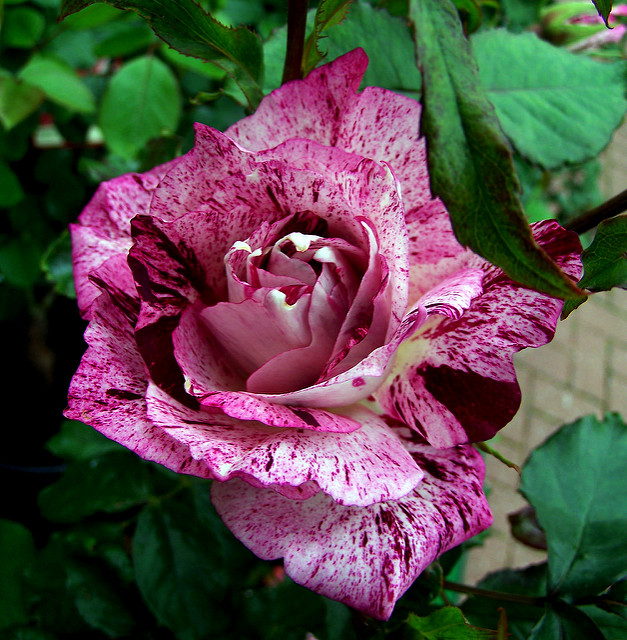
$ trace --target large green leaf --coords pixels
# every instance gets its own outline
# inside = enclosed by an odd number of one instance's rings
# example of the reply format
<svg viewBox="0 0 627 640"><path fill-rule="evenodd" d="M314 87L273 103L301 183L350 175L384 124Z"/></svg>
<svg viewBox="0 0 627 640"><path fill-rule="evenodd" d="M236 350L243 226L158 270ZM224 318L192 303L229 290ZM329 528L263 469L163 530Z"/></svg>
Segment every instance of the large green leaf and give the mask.
<svg viewBox="0 0 627 640"><path fill-rule="evenodd" d="M43 34L45 27L45 19L43 15L35 9L28 7L18 7L18 8L7 10L2 22L2 43L7 47L12 47L29 49L35 46Z"/></svg>
<svg viewBox="0 0 627 640"><path fill-rule="evenodd" d="M90 627L101 630L109 636L114 638L125 637L132 637L136 624L132 613L119 590L117 585L113 583L109 575L99 567L85 562L74 561L67 564L67 586L74 599L74 603L80 615Z"/></svg>
<svg viewBox="0 0 627 640"><path fill-rule="evenodd" d="M25 196L18 178L9 165L0 159L0 207L5 208L9 208L19 203Z"/></svg>
<svg viewBox="0 0 627 640"><path fill-rule="evenodd" d="M585 417L561 429L531 454L523 469L520 489L535 509L540 524L546 533L549 558L549 591L571 597L579 597L596 595L627 574L627 511L624 506L624 497L627 493L627 427L617 414L608 414L603 422L592 416Z"/></svg>
<svg viewBox="0 0 627 640"><path fill-rule="evenodd" d="M584 266L584 275L580 282L580 286L594 291L604 291L616 286L627 290L627 214L622 214L603 222L598 226L594 240L588 249L582 253L582 259Z"/></svg>
<svg viewBox="0 0 627 640"><path fill-rule="evenodd" d="M449 606L437 610L428 616L422 617L411 614L408 620L408 626L416 633L411 637L415 640L485 640L495 637L495 631L483 629L470 625L465 619L461 610L455 607Z"/></svg>
<svg viewBox="0 0 627 640"><path fill-rule="evenodd" d="M494 108L505 132L519 152L530 160L547 168L555 168L567 163L577 163L596 156L608 143L614 130L619 126L625 114L627 103L625 99L624 64L607 64L574 54L541 40L533 33L514 34L507 31L492 29L472 37L472 45L479 68L481 82Z"/></svg>
<svg viewBox="0 0 627 640"><path fill-rule="evenodd" d="M406 20L392 16L386 11L373 8L369 3L361 0L352 5L346 18L342 23L325 30L326 38L324 42L329 45L327 59L331 60L357 47L362 47L368 55L369 63L362 85L367 86L378 86L419 98L421 85L421 78L415 64L414 47Z"/></svg>
<svg viewBox="0 0 627 640"><path fill-rule="evenodd" d="M73 461L88 460L112 451L124 451L122 446L104 436L94 429L78 421L64 420L61 424L61 430L46 443L46 448L55 455L63 459Z"/></svg>
<svg viewBox="0 0 627 640"><path fill-rule="evenodd" d="M72 68L60 61L53 58L36 55L31 60L18 74L18 78L42 90L47 98L56 103L73 111L88 113L93 111L95 107L94 98L91 92Z"/></svg>
<svg viewBox="0 0 627 640"><path fill-rule="evenodd" d="M0 630L14 625L25 624L28 620L26 601L23 592L23 579L25 570L33 560L35 552L35 545L31 534L24 526L16 522L0 519Z"/></svg>
<svg viewBox="0 0 627 640"><path fill-rule="evenodd" d="M0 121L7 130L12 128L33 113L40 105L43 101L45 97L43 91L37 87L10 77L0 77Z"/></svg>
<svg viewBox="0 0 627 640"><path fill-rule="evenodd" d="M583 612L574 606L558 601L546 607L545 613L531 633L528 640L606 640L605 636L593 621Z"/></svg>
<svg viewBox="0 0 627 640"><path fill-rule="evenodd" d="M341 23L332 22L324 29L324 36L317 44L321 51L326 49L325 62L330 61L357 47L364 48L369 58L369 63L361 85L384 87L416 98L420 96L421 76L415 65L414 45L405 20L390 15L387 11L374 9L369 3L359 0L351 5L348 14ZM270 91L280 86L286 49L287 29L284 27L276 30L264 45L265 75L264 90ZM308 13L308 30L313 35L316 12L312 10Z"/></svg>
<svg viewBox="0 0 627 640"><path fill-rule="evenodd" d="M523 212L518 193L519 185L514 171L511 152L491 106L480 87L478 72L454 6L449 0L410 0L410 16L415 26L418 58L423 74L423 100L422 133L426 136L432 192L441 198L450 213L455 233L459 241L501 268L511 277L525 285L558 297L573 297L578 291L573 283L534 242Z"/></svg>
<svg viewBox="0 0 627 640"><path fill-rule="evenodd" d="M123 450L123 452L111 452L90 460L80 461L70 465L59 480L42 491L39 496L39 505L43 516L54 522L71 523L101 511L109 513L121 512L133 506L146 502L150 496L150 488L147 465L136 457Z"/></svg>
<svg viewBox="0 0 627 640"><path fill-rule="evenodd" d="M209 483L202 483L202 491L207 494L207 500L202 501L202 512L188 490L146 507L140 516L133 542L133 555L138 586L147 603L159 620L173 631L179 640L194 640L223 637L233 622L227 605L229 596L228 587L233 579L241 580L236 563L231 564L232 554L228 534L208 500Z"/></svg>
<svg viewBox="0 0 627 640"><path fill-rule="evenodd" d="M134 11L147 20L154 32L173 48L184 54L212 62L226 71L235 81L245 95L251 108L256 108L262 97L261 85L263 80L263 58L260 38L242 26L235 29L223 25L203 10L201 6L192 0L178 0L174 3L170 0L102 0L117 8ZM99 0L64 0L60 16L68 16Z"/></svg>
<svg viewBox="0 0 627 640"><path fill-rule="evenodd" d="M134 158L150 139L176 130L181 112L181 99L178 84L172 72L163 62L152 56L144 56L133 60L122 67L109 83L101 105L100 122L107 146L115 153L126 159Z"/></svg>

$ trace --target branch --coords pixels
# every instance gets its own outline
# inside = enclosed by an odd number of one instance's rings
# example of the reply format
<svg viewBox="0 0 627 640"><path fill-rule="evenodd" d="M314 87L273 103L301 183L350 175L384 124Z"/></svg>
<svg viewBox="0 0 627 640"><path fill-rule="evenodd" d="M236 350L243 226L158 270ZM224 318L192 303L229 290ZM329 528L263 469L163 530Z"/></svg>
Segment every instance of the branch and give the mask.
<svg viewBox="0 0 627 640"><path fill-rule="evenodd" d="M485 597L504 601L513 602L535 606L543 607L547 600L545 597L535 597L496 591L479 588L444 580L443 583L443 588L447 590L481 597Z"/></svg>
<svg viewBox="0 0 627 640"><path fill-rule="evenodd" d="M565 224L564 228L580 234L595 228L598 224L607 219L624 212L627 211L627 190L625 190L597 207L589 211Z"/></svg>
<svg viewBox="0 0 627 640"><path fill-rule="evenodd" d="M305 39L307 14L308 0L288 0L287 43L287 50L282 80L282 84L295 79L301 79L303 74L302 67L302 63Z"/></svg>

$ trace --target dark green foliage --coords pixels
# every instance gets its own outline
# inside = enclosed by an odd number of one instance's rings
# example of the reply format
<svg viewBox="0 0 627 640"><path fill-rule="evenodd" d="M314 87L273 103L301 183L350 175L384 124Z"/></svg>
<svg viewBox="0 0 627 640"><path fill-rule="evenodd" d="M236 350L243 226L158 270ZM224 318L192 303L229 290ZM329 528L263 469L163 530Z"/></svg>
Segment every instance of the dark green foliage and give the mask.
<svg viewBox="0 0 627 640"><path fill-rule="evenodd" d="M573 284L532 241L519 197L519 184L514 171L510 150L491 107L479 84L478 72L455 10L449 3L432 0L416 0L410 3L410 14L415 26L418 57L423 74L423 93L424 111L420 127L427 140L431 185L432 191L441 197L450 214L455 232L460 242L499 266L514 279L526 285L559 297L574 297L577 291Z"/></svg>

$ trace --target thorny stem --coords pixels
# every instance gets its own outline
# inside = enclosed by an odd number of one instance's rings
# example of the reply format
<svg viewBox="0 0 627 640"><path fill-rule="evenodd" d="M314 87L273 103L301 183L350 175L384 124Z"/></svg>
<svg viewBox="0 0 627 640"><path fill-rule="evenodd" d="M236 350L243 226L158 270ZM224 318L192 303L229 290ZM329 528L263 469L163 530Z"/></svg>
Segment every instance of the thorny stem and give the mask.
<svg viewBox="0 0 627 640"><path fill-rule="evenodd" d="M287 43L287 49L282 81L282 85L291 80L302 78L302 61L304 48L306 27L308 0L288 0Z"/></svg>
<svg viewBox="0 0 627 640"><path fill-rule="evenodd" d="M580 234L595 228L598 224L607 219L624 212L627 211L627 189L595 208L572 220L564 225L565 228Z"/></svg>

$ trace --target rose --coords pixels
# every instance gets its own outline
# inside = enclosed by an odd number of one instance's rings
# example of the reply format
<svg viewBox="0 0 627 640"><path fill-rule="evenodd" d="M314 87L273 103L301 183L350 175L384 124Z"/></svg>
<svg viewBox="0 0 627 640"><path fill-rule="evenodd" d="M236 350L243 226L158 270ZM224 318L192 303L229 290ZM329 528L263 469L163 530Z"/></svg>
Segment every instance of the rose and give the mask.
<svg viewBox="0 0 627 640"><path fill-rule="evenodd" d="M397 599L435 557L490 525L491 515L481 488L484 463L468 442L487 439L511 419L521 401L511 355L523 347L543 344L552 337L562 302L523 288L457 243L442 203L430 196L423 141L418 140L419 103L376 87L356 93L368 59L359 49L270 94L255 113L222 133L197 124L195 148L186 155L142 175L125 175L102 185L72 228L76 285L80 310L89 321L88 349L70 386L68 416L85 422L144 457L180 472L213 478L212 500L227 526L262 559L284 558L286 572L298 583L380 618L388 618ZM550 221L534 227L535 238L572 276L578 276L578 239Z"/></svg>

